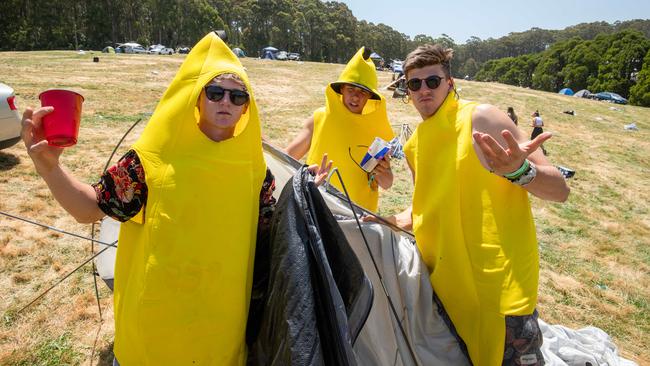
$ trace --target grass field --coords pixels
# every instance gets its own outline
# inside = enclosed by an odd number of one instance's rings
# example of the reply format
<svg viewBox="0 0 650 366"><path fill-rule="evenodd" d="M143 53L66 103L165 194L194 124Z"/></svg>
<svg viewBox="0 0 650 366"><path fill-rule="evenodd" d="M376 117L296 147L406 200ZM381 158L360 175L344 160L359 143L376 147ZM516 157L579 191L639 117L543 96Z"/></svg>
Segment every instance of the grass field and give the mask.
<svg viewBox="0 0 650 366"><path fill-rule="evenodd" d="M572 192L567 203L559 204L531 198L537 227L541 258L539 313L545 321L577 328L593 325L608 332L624 356L642 364L650 364L650 193L650 109L617 105L502 85L460 80L458 84L462 97L498 106L502 111L512 105L520 117L520 128L529 136L528 115L537 108L554 137L545 144L551 162L577 170L576 176L569 182ZM110 365L113 334L112 299L104 284L99 284L103 317L99 317L90 266L85 266L22 313L16 312L91 255L89 242L0 216L0 365ZM57 87L78 89L85 97L79 144L65 151L61 162L83 181L95 182L114 146L132 123L142 117L146 121L182 61L184 56L78 54L62 52L0 53L0 80L16 89L19 109L38 104L37 96L42 90ZM264 136L275 145L283 148L298 131L306 117L324 102L323 90L327 82L335 80L344 65L271 61L244 59L261 113ZM0 151L0 210L84 235L90 235L90 226L78 224L55 203L43 181L37 176L22 144ZM381 195L381 214L395 213L410 204L411 179L402 162L394 165L397 176L393 188ZM381 90L388 99L391 123L417 125L419 118L413 107L390 97L392 92ZM121 156L144 128L141 122L117 154ZM379 85L388 85L392 75L381 72ZM639 131L625 131L623 126L635 121ZM576 116L564 114L564 110L575 110ZM92 63L92 56L100 56L100 62Z"/></svg>

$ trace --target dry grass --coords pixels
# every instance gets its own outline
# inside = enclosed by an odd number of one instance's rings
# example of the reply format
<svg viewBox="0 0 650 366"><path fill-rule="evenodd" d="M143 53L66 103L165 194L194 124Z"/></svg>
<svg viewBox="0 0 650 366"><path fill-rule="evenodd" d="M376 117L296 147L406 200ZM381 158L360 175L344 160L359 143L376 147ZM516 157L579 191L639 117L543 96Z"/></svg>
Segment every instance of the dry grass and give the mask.
<svg viewBox="0 0 650 366"><path fill-rule="evenodd" d="M567 204L555 204L532 198L541 251L540 315L549 323L560 323L575 328L593 325L602 328L611 335L623 354L641 364L650 364L650 227L648 178L650 167L650 109L613 105L491 83L458 81L463 97L495 105L502 109L512 105L521 117L520 128L529 135L528 115L537 108L554 137L546 145L553 163L577 169L576 177L569 182L573 192ZM111 296L102 283L99 288L104 320L99 319L90 267L84 267L20 315L15 312L90 255L89 243L0 216L0 365L110 364L113 331ZM79 143L65 152L61 161L80 179L90 182L96 179L113 147L132 123L140 117L146 120L182 61L182 56L99 55L100 63L92 63L92 54L80 55L70 52L0 53L0 80L14 87L18 94L17 101L20 108L36 105L38 92L54 86L78 89L86 98ZM244 59L261 112L265 137L278 146L285 146L301 127L303 120L324 102L323 90L327 82L336 79L343 65L285 62ZM0 210L89 236L90 226L75 223L55 202L37 175L21 144L0 152ZM381 197L381 213L395 212L408 205L412 190L410 177L403 164L396 163L397 180L395 186ZM389 115L393 124L407 123L414 127L420 119L412 107L394 99L389 99ZM129 137L117 155L126 151L142 129L142 124ZM639 132L623 131L623 125L636 122ZM380 85L390 82L390 73L380 73ZM577 116L562 114L563 110L576 110Z"/></svg>

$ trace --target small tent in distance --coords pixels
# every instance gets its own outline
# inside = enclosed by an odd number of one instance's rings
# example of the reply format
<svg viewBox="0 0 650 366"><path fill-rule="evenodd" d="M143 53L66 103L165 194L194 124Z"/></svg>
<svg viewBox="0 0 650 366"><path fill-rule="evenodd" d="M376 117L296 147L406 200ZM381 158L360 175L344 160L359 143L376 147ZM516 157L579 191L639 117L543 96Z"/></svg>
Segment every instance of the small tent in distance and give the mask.
<svg viewBox="0 0 650 366"><path fill-rule="evenodd" d="M384 65L384 59L380 55L375 52L374 52L369 56L373 63L374 63L377 70L382 70Z"/></svg>
<svg viewBox="0 0 650 366"><path fill-rule="evenodd" d="M591 92L590 91L586 89L583 89L577 92L573 95L574 97L585 98L589 98L591 94Z"/></svg>
<svg viewBox="0 0 650 366"><path fill-rule="evenodd" d="M237 57L242 58L246 57L246 55L244 51L240 48L237 47L232 49L233 52Z"/></svg>
<svg viewBox="0 0 650 366"><path fill-rule="evenodd" d="M263 48L260 53L260 58L263 59L269 59L274 60L277 58L276 55L278 51L278 49L274 47L270 46Z"/></svg>
<svg viewBox="0 0 650 366"><path fill-rule="evenodd" d="M571 96L574 94L573 90L569 88L563 88L557 93L561 94Z"/></svg>

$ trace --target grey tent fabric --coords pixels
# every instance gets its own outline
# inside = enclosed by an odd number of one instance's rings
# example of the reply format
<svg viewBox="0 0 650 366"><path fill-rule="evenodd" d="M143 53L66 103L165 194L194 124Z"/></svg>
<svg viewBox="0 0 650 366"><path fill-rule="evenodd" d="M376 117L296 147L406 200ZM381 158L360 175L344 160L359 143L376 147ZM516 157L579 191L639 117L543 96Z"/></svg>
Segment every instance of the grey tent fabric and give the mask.
<svg viewBox="0 0 650 366"><path fill-rule="evenodd" d="M382 286L358 227L354 220L344 220L339 223L355 253L360 260L367 276L371 279L375 293L372 310L354 346L355 353L360 365L467 365L471 364L461 350L457 340L452 334L439 314L436 304L432 301L433 293L429 280L429 274L422 260L415 244L407 235L398 234L386 226L372 223L362 223L363 230L384 282L385 287L397 311L406 334L406 339L402 334L398 324L389 307L388 299L382 291ZM410 355L408 342L414 351L416 360Z"/></svg>
<svg viewBox="0 0 650 366"><path fill-rule="evenodd" d="M584 98L588 98L591 94L591 92L589 90L584 89L580 90L572 95L575 97Z"/></svg>

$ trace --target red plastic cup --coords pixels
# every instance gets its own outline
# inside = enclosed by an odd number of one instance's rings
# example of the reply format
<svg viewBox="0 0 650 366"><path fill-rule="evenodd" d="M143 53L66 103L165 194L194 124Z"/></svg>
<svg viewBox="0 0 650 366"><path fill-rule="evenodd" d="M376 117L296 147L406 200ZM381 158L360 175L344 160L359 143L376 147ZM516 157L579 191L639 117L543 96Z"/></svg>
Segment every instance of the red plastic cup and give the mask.
<svg viewBox="0 0 650 366"><path fill-rule="evenodd" d="M42 121L46 139L51 146L64 147L68 147L77 143L78 132L80 123L82 104L84 100L82 95L73 91L61 89L51 89L43 92L39 95L41 106L54 106L54 111L46 115Z"/></svg>

